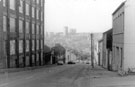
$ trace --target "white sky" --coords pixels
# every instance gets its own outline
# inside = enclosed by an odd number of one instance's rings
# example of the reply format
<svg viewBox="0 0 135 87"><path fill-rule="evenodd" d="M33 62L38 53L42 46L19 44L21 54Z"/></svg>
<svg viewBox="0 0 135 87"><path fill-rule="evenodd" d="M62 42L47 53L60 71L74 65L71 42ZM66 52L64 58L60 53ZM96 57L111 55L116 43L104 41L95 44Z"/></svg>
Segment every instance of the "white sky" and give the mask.
<svg viewBox="0 0 135 87"><path fill-rule="evenodd" d="M68 26L70 28L76 28L77 32L103 32L111 28L112 28L112 14L117 7L125 0L46 0L45 3L45 27L46 31L51 32L63 32L64 30L64 26Z"/></svg>

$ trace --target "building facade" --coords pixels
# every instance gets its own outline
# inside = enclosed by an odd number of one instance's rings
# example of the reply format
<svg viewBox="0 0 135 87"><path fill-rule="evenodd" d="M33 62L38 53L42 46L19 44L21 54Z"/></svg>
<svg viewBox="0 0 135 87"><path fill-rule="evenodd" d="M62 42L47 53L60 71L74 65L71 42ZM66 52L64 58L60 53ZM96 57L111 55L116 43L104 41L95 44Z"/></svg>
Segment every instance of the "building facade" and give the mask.
<svg viewBox="0 0 135 87"><path fill-rule="evenodd" d="M98 41L98 65L101 66L102 66L102 64L103 60L102 62L103 56L103 39L102 39Z"/></svg>
<svg viewBox="0 0 135 87"><path fill-rule="evenodd" d="M113 65L112 60L112 29L109 30L103 33L103 45L102 43L103 47L102 45L103 49L103 53L102 60L102 65L103 67L109 69L107 70L112 70L112 63Z"/></svg>
<svg viewBox="0 0 135 87"><path fill-rule="evenodd" d="M135 5L135 1L133 0L127 0L127 1L122 3L116 10L113 14L113 69L118 71L119 72L123 71L121 72L128 73L130 71L134 71L135 69L135 52L134 54L135 50L135 40L134 42L135 34L135 19L134 21L135 17L135 10L134 12Z"/></svg>
<svg viewBox="0 0 135 87"><path fill-rule="evenodd" d="M5 68L20 67L33 66L37 65L41 65L43 64L42 59L43 61L43 54L44 36L44 0L0 0L0 21L1 19L0 26L0 49L1 49L0 54L0 68Z"/></svg>
<svg viewBox="0 0 135 87"><path fill-rule="evenodd" d="M76 62L77 61L77 57L73 51L74 50L67 49L65 55L66 59L65 60L66 63L71 62L69 61Z"/></svg>
<svg viewBox="0 0 135 87"><path fill-rule="evenodd" d="M120 70L121 70L123 66L123 57L124 53L123 55L124 45L124 24L125 10L124 12L125 6L125 2L123 2L116 10L112 15L113 15L113 70L117 70L115 71Z"/></svg>

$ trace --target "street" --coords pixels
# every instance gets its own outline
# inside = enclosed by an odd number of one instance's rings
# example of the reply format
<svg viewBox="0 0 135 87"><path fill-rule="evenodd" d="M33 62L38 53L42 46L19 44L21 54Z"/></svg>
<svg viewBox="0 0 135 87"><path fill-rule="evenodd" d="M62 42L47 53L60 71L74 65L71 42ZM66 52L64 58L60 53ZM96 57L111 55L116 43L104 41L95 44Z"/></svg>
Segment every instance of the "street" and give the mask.
<svg viewBox="0 0 135 87"><path fill-rule="evenodd" d="M117 73L108 71L104 69L100 68L98 68L92 69L89 64L74 64L72 65L68 65L56 66L44 68L37 69L33 70L25 71L10 73L5 73L3 76L1 73L0 78L0 87L124 87L135 87L134 80L135 82L135 77L133 76L120 77Z"/></svg>

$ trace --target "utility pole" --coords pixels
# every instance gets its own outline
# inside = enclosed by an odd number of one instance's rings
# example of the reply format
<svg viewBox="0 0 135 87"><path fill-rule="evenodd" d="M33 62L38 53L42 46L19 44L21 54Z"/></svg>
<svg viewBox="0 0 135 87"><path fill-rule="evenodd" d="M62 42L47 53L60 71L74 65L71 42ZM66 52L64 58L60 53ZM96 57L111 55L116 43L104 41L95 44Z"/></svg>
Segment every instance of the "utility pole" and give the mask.
<svg viewBox="0 0 135 87"><path fill-rule="evenodd" d="M93 33L91 33L91 65L93 69L94 67L94 42L93 39L94 41L93 37Z"/></svg>

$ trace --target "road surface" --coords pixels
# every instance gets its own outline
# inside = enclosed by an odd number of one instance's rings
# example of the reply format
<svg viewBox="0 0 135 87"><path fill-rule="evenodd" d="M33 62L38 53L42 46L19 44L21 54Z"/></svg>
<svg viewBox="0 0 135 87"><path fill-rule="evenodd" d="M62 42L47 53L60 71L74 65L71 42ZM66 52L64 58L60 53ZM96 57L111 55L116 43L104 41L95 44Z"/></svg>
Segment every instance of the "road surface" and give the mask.
<svg viewBox="0 0 135 87"><path fill-rule="evenodd" d="M89 79L89 73L90 65L81 65L75 64L73 65L65 65L53 67L48 68L44 68L28 71L19 72L13 73L9 73L11 74L5 73L4 75L0 76L1 80L0 78L0 87L80 87L80 78L85 77ZM85 87L86 84L84 83L87 81L81 81L82 83L82 87Z"/></svg>
<svg viewBox="0 0 135 87"><path fill-rule="evenodd" d="M89 64L75 64L71 65L64 65L48 67L39 68L39 69L25 71L19 72L0 74L0 87L135 87L135 76L124 76L126 77L117 76L119 75L115 72L111 72L106 70L99 67L99 68L92 69Z"/></svg>

